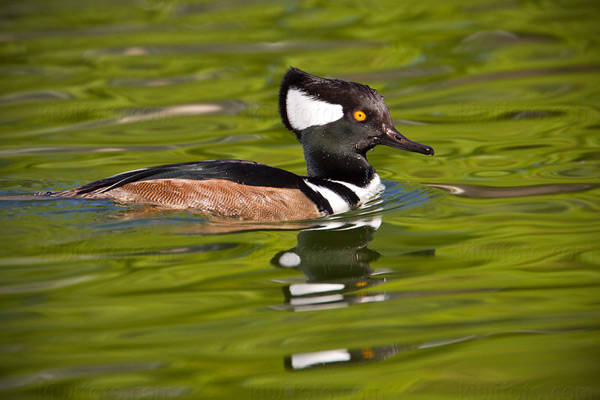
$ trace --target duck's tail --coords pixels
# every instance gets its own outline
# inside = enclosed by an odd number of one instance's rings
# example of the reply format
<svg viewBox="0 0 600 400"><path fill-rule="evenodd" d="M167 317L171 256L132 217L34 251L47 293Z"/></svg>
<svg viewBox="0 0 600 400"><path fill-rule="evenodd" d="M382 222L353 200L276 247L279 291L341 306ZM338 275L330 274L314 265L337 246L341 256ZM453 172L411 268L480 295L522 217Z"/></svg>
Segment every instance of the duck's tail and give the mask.
<svg viewBox="0 0 600 400"><path fill-rule="evenodd" d="M0 201L24 201L22 200L30 201L43 200L61 198L66 198L75 197L75 195L70 189L65 191L61 191L51 192L53 191L38 192L33 194L13 195L0 196Z"/></svg>

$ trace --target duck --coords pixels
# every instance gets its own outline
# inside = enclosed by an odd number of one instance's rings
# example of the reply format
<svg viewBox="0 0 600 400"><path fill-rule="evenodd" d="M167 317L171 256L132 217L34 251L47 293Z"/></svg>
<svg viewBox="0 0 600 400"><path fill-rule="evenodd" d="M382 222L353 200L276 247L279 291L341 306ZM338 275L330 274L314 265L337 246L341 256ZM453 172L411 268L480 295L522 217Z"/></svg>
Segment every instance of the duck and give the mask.
<svg viewBox="0 0 600 400"><path fill-rule="evenodd" d="M435 154L432 147L409 140L396 130L383 97L375 90L366 85L348 81L318 77L291 66L283 77L279 92L279 113L286 128L295 134L303 149L307 170L306 177L279 168L252 161L230 159L197 161L155 166L125 172L72 189L51 193L52 197L98 199L110 199L119 203L133 204L138 203L166 209L190 209L211 218L234 220L271 222L307 220L338 214L359 206L378 195L384 188L375 169L367 160L366 153L378 145L429 155Z"/></svg>

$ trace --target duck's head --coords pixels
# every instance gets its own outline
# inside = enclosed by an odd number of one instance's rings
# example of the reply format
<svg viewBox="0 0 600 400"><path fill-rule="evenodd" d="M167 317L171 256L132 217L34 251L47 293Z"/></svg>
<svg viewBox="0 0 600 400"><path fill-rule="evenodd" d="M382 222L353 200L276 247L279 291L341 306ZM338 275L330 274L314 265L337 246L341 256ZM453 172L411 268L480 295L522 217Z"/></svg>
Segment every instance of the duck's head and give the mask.
<svg viewBox="0 0 600 400"><path fill-rule="evenodd" d="M407 139L395 129L389 110L382 96L368 86L352 82L317 77L295 68L291 67L284 76L280 89L279 102L280 115L286 127L294 133L306 149L319 147L332 152L341 151L350 152L364 156L367 151L378 145L384 145L395 148L430 155L434 154L433 148Z"/></svg>

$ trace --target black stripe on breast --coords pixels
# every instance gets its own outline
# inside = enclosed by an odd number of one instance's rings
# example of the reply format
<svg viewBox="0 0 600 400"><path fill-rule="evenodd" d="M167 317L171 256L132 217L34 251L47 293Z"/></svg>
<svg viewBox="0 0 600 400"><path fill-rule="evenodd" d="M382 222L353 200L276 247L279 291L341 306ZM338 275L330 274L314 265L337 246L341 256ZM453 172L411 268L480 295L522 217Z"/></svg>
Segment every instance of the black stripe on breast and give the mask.
<svg viewBox="0 0 600 400"><path fill-rule="evenodd" d="M317 192L311 188L303 181L299 188L305 196L307 196L316 206L320 212L324 212L329 215L333 214L333 210L328 200L318 192Z"/></svg>
<svg viewBox="0 0 600 400"><path fill-rule="evenodd" d="M329 189L333 191L337 194L347 203L351 206L355 206L360 202L360 198L356 194L356 193L346 186L342 184L328 180L324 179L311 177L304 178L309 182L318 186L323 187Z"/></svg>

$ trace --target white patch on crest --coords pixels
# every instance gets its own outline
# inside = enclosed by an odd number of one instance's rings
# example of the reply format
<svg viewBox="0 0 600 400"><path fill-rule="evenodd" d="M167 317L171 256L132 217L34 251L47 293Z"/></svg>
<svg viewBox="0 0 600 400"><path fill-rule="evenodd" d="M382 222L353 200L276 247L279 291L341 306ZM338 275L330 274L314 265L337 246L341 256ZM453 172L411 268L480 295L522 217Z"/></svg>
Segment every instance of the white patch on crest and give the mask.
<svg viewBox="0 0 600 400"><path fill-rule="evenodd" d="M329 103L325 101L318 100L296 88L290 88L287 93L286 100L286 107L287 117L290 124L295 130L301 131L311 126L320 125L324 125L338 120L343 117L343 109L342 105Z"/></svg>

